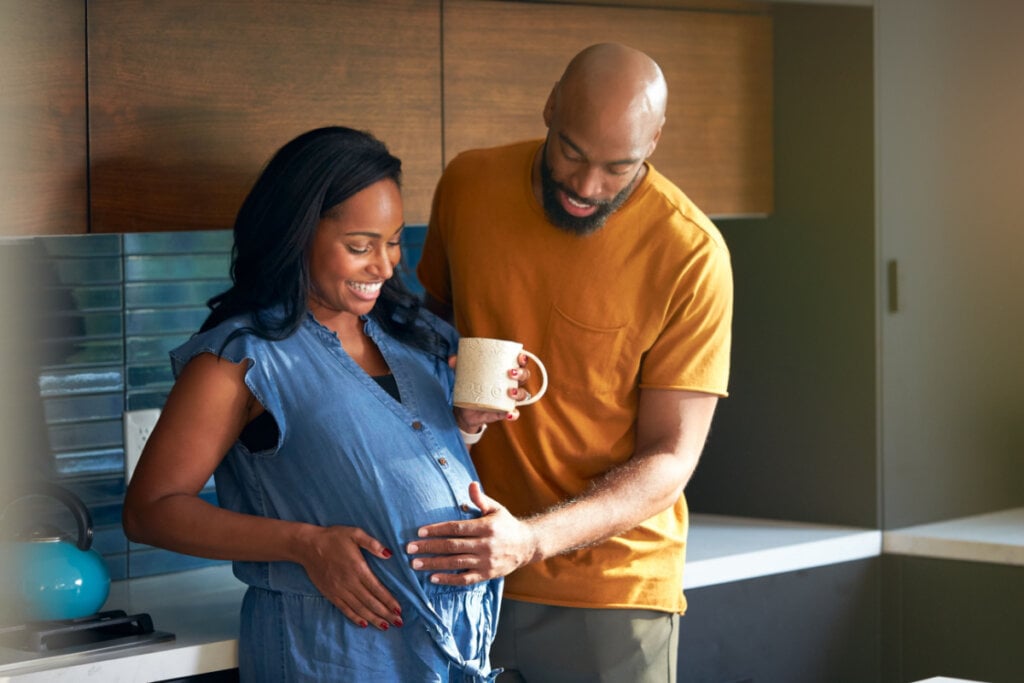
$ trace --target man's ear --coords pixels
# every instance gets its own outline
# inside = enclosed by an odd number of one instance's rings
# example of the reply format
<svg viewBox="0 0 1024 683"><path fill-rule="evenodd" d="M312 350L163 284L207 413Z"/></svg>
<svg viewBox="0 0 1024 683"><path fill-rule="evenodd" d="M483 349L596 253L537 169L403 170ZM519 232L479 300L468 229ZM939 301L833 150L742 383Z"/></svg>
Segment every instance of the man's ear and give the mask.
<svg viewBox="0 0 1024 683"><path fill-rule="evenodd" d="M662 130L662 126L660 124L650 142L647 154L645 158L649 158L654 152L661 135Z"/></svg>
<svg viewBox="0 0 1024 683"><path fill-rule="evenodd" d="M543 116L545 127L550 128L553 116L555 104L556 95L559 83L557 81L552 88L543 110Z"/></svg>

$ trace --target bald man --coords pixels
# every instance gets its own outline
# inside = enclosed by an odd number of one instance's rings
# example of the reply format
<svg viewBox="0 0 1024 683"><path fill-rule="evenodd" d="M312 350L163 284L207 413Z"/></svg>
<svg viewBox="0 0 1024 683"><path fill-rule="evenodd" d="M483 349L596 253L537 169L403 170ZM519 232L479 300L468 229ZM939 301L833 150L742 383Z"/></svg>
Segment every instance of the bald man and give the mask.
<svg viewBox="0 0 1024 683"><path fill-rule="evenodd" d="M467 436L485 493L471 486L470 497L479 510L467 509L463 519L422 528L406 548L415 569L431 572L434 582L458 587L496 576L508 576L492 664L507 669L499 681L676 681L678 617L686 608L682 585L688 518L683 492L704 447L718 398L726 395L732 307L732 280L728 250L715 226L684 194L649 163L665 122L667 87L659 66L643 52L617 43L586 47L570 62L543 106L546 139L460 153L447 167L436 190L428 234L418 272L432 308L453 320L462 335L514 339L542 358L551 382L546 397L481 434Z"/></svg>

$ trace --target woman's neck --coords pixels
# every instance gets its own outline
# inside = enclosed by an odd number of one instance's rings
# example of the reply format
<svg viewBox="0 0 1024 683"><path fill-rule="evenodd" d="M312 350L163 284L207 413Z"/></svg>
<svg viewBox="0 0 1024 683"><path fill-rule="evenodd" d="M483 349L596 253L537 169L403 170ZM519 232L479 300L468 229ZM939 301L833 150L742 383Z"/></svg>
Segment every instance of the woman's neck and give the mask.
<svg viewBox="0 0 1024 683"><path fill-rule="evenodd" d="M310 310L319 323L336 334L343 349L362 369L372 376L390 374L390 369L376 344L364 333L364 322L362 318L351 313L343 312L336 312L330 313L321 307L317 307L311 305Z"/></svg>

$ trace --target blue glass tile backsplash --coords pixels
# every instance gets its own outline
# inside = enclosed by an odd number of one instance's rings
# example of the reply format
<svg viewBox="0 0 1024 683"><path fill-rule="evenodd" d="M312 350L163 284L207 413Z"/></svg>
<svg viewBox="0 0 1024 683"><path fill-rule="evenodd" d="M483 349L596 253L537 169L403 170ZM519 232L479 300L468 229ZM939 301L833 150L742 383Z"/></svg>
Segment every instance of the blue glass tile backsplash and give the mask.
<svg viewBox="0 0 1024 683"><path fill-rule="evenodd" d="M90 509L95 527L94 547L103 555L114 580L191 569L214 562L127 542L120 523L124 486L123 412L162 406L173 381L167 353L194 333L207 315L206 300L227 288L231 246L231 231L212 231L40 237L0 242L0 249L19 249L19 255L31 254L34 292L38 295L30 331L39 359L38 383L39 419L44 425L48 449L33 465L38 472L78 494ZM421 252L426 226L408 226L403 233L403 267L399 274L415 293L423 292L413 273ZM52 521L61 528L73 527L56 503ZM215 504L216 498L211 482L201 495Z"/></svg>

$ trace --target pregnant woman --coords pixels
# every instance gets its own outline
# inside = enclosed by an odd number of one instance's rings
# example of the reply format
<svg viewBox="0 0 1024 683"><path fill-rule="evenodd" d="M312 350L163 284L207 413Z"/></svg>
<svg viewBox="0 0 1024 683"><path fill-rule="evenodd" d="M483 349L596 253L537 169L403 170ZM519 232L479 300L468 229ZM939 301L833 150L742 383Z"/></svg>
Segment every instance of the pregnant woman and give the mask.
<svg viewBox="0 0 1024 683"><path fill-rule="evenodd" d="M452 408L453 372L448 362L458 340L452 327L419 307L395 276L403 225L399 160L368 133L333 126L302 134L275 153L244 202L235 221L231 288L210 300L211 313L197 334L170 354L176 380L131 481L124 505L124 527L129 539L201 557L232 560L235 575L249 586L242 604L239 653L241 679L247 681L491 681L495 675L488 662L502 585L500 579L459 587L434 585L425 573L413 571L402 550L423 524L508 513L480 491L464 439L472 443L486 423L514 416ZM219 506L209 505L198 494L214 474Z"/></svg>

